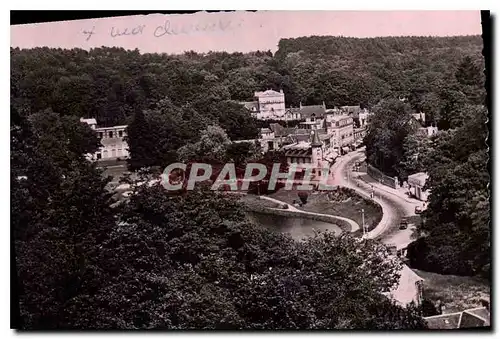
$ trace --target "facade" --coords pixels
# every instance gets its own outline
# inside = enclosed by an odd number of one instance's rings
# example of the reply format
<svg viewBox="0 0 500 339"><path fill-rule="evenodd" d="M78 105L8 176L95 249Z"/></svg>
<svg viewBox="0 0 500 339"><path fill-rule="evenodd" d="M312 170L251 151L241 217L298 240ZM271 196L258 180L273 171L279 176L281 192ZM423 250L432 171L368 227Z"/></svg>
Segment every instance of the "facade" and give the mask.
<svg viewBox="0 0 500 339"><path fill-rule="evenodd" d="M429 126L427 127L423 127L419 128L418 133L425 136L430 137L438 133L438 128L435 126Z"/></svg>
<svg viewBox="0 0 500 339"><path fill-rule="evenodd" d="M410 194L414 196L418 199L422 201L427 201L428 196L430 191L426 190L424 191L423 186L424 188L425 183L428 178L428 174L421 172L408 176L408 181L409 190Z"/></svg>
<svg viewBox="0 0 500 339"><path fill-rule="evenodd" d="M369 117L372 113L368 112L365 108L363 111L359 112L358 116L360 124L360 128L364 128L367 126Z"/></svg>
<svg viewBox="0 0 500 339"><path fill-rule="evenodd" d="M402 272L401 270L400 274L400 278L398 283L396 287L389 292L383 294L392 299L398 304L403 307L405 307L413 301L417 306L421 304L423 297L423 283L424 279L419 276L408 267L407 265L403 264Z"/></svg>
<svg viewBox="0 0 500 339"><path fill-rule="evenodd" d="M266 153L266 152L279 149L281 145L282 138L276 136L274 131L268 128L261 128L259 137L258 139L240 140L231 141L234 143L241 143L245 142L250 143L257 143L260 145L262 153Z"/></svg>
<svg viewBox="0 0 500 339"><path fill-rule="evenodd" d="M108 127L98 127L95 119L82 119L80 121L89 125L97 134L102 146L95 154L89 154L88 156L89 160L108 160L122 158L127 158L129 155L127 142L125 141L127 125L114 126Z"/></svg>
<svg viewBox="0 0 500 339"><path fill-rule="evenodd" d="M330 169L330 163L325 155L324 143L321 140L317 131L312 131L309 137L309 141L301 141L283 146L282 148L289 164L296 164L298 173L299 172L305 173L306 169L311 169L312 181L321 181L325 176L330 174L324 171L324 169Z"/></svg>
<svg viewBox="0 0 500 339"><path fill-rule="evenodd" d="M354 143L354 127L353 118L347 115L343 115L327 114L326 119L326 125L327 133L333 135L333 146L335 150L339 153L345 153L349 152L350 148Z"/></svg>
<svg viewBox="0 0 500 339"><path fill-rule="evenodd" d="M254 95L255 101L242 103L246 108L250 110L252 116L260 120L267 120L271 119L280 120L285 120L286 116L285 101L284 94L282 90L279 92L272 90L267 90L262 92L255 92Z"/></svg>

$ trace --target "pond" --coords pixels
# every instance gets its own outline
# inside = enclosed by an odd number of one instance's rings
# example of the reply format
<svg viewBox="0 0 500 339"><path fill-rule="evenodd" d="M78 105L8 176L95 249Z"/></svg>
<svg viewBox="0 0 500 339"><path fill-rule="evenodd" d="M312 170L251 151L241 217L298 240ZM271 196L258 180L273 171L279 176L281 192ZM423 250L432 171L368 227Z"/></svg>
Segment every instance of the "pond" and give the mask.
<svg viewBox="0 0 500 339"><path fill-rule="evenodd" d="M321 231L323 232L327 230L336 234L340 234L342 231L337 225L329 223L306 218L275 215L265 213L253 212L248 212L248 218L255 223L263 226L271 230L283 233L289 233L294 240L302 240L308 237L313 236L315 231Z"/></svg>

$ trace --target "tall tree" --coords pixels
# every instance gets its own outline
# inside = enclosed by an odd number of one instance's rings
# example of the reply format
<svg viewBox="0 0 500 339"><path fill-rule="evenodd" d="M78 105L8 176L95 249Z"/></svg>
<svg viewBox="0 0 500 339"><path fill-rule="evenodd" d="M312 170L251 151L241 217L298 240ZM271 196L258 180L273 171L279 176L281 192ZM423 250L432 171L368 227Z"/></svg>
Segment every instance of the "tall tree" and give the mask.
<svg viewBox="0 0 500 339"><path fill-rule="evenodd" d="M401 161L403 158L404 150L403 146L406 138L410 133L414 133L419 127L418 122L416 122L410 114L411 109L408 104L397 99L389 99L381 102L373 108L374 114L370 119L370 123L364 141L366 148L367 162L388 175L393 176L397 175L401 170Z"/></svg>
<svg viewBox="0 0 500 339"><path fill-rule="evenodd" d="M158 165L157 159L154 158L154 151L157 147L155 140L154 134L157 130L153 128L146 119L144 112L139 108L135 113L132 121L128 126L126 140L128 144L130 157L127 161L129 169L136 170L144 167L148 167Z"/></svg>

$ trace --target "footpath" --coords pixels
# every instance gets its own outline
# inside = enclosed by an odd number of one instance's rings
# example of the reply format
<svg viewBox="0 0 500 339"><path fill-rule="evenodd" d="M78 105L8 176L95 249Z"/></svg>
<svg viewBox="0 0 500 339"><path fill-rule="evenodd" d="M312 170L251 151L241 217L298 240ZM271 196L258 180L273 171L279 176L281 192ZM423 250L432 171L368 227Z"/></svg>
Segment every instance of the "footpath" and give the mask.
<svg viewBox="0 0 500 339"><path fill-rule="evenodd" d="M364 174L358 175L358 178L366 183L371 185L376 188L385 192L393 195L409 203L422 206L423 202L417 199L411 198L406 194L406 188L394 189L380 183L375 179L366 173Z"/></svg>
<svg viewBox="0 0 500 339"><path fill-rule="evenodd" d="M318 216L322 217L333 218L345 221L350 224L351 228L351 232L354 232L362 228L357 223L351 219L346 218L341 216L329 214L325 214L306 211L297 208L292 205L287 203L267 196L262 196L261 194L260 198L263 199L281 204L282 205L287 205L288 207L286 210L293 212L310 215Z"/></svg>

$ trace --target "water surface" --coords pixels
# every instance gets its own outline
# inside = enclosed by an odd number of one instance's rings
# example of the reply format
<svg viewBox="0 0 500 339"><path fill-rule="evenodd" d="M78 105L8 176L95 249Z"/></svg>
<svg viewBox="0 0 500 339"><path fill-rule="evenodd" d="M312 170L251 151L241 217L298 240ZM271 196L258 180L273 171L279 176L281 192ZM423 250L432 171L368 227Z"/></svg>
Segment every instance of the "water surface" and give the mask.
<svg viewBox="0 0 500 339"><path fill-rule="evenodd" d="M315 231L330 231L337 235L343 231L337 225L329 223L306 218L285 216L254 212L248 212L248 218L255 223L263 226L273 231L290 234L294 240L301 240L314 235Z"/></svg>

